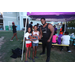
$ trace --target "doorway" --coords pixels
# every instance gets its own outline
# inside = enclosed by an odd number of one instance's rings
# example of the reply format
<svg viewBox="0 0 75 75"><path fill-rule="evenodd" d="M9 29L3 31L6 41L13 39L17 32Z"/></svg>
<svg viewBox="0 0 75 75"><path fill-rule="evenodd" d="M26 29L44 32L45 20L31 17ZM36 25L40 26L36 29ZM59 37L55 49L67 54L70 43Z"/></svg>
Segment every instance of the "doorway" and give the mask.
<svg viewBox="0 0 75 75"><path fill-rule="evenodd" d="M29 23L29 19L27 19L26 31L27 31ZM26 19L25 17L23 20L23 25L25 28Z"/></svg>
<svg viewBox="0 0 75 75"><path fill-rule="evenodd" d="M0 30L4 30L3 25L3 16L1 12L0 13Z"/></svg>
<svg viewBox="0 0 75 75"><path fill-rule="evenodd" d="M3 19L0 19L0 30L4 30L3 25Z"/></svg>

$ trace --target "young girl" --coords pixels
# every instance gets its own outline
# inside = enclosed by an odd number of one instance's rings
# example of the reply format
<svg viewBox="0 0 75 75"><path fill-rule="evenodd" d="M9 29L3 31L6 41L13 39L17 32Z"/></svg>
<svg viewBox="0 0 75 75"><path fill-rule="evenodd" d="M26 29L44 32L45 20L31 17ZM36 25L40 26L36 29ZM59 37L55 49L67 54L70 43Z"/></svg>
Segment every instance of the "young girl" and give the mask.
<svg viewBox="0 0 75 75"><path fill-rule="evenodd" d="M39 57L36 57L37 49L40 37L39 39L39 31L37 31L37 25L34 26L34 31L32 32L32 36L36 36L38 39L35 41L33 41L33 57L32 58L33 62L35 62L34 57L37 58Z"/></svg>
<svg viewBox="0 0 75 75"><path fill-rule="evenodd" d="M55 44L56 44L56 38L59 37L55 34L57 33L55 32L52 38L52 43ZM53 47L54 47L54 46L53 45Z"/></svg>
<svg viewBox="0 0 75 75"><path fill-rule="evenodd" d="M26 48L25 59L26 63L27 61L27 54L29 53L28 59L29 58L31 61L30 54L30 50L32 46L32 45L31 41L33 40L29 39L29 35L30 37L31 35L30 31L31 33L31 28L29 26L28 31L25 35L24 37L25 37L26 44Z"/></svg>

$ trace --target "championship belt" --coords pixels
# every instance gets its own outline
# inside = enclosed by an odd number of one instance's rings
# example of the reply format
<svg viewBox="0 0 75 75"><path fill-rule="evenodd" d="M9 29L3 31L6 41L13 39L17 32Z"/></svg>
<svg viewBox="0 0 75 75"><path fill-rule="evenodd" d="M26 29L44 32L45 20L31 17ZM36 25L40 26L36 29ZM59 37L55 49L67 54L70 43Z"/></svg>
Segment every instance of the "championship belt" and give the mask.
<svg viewBox="0 0 75 75"><path fill-rule="evenodd" d="M34 41L38 40L38 36L32 36L32 35L27 38L30 39Z"/></svg>

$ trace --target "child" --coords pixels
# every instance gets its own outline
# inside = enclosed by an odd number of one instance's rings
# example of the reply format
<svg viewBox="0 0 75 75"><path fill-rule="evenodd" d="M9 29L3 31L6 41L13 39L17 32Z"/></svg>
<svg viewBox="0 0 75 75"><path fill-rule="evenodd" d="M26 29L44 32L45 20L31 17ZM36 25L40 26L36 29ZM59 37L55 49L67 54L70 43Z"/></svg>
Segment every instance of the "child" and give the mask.
<svg viewBox="0 0 75 75"><path fill-rule="evenodd" d="M17 30L16 29L17 25L16 27L14 22L12 22L13 27L12 25L13 31L13 36L10 41L13 41L13 38L16 36L17 41L18 40L17 35Z"/></svg>
<svg viewBox="0 0 75 75"><path fill-rule="evenodd" d="M57 44L61 44L61 37L64 35L60 34L58 35Z"/></svg>
<svg viewBox="0 0 75 75"><path fill-rule="evenodd" d="M55 44L56 44L56 38L59 37L55 34L57 33L55 32L52 38L52 43ZM53 47L54 47L54 46L53 45Z"/></svg>
<svg viewBox="0 0 75 75"><path fill-rule="evenodd" d="M67 45L71 44L70 43L70 36L68 34L70 33L66 32L64 33L66 34L61 37L62 41L62 44ZM67 51L70 52L71 52L69 48L69 46L67 46ZM61 50L63 50L63 46L62 45Z"/></svg>
<svg viewBox="0 0 75 75"><path fill-rule="evenodd" d="M31 28L29 26L28 31L25 35L24 37L25 37L26 44L26 48L25 59L26 63L27 61L27 55L29 51L29 55L28 57L31 61L30 54L30 50L32 46L31 40L32 42L32 40L28 38L31 34L30 31L31 33Z"/></svg>
<svg viewBox="0 0 75 75"><path fill-rule="evenodd" d="M40 39L39 36L39 31L37 31L37 25L34 26L34 31L32 32L32 36L37 36L39 38L35 41L33 41L33 57L32 58L33 62L35 62L34 57L37 58L36 56L37 50L38 45L39 41L38 39Z"/></svg>

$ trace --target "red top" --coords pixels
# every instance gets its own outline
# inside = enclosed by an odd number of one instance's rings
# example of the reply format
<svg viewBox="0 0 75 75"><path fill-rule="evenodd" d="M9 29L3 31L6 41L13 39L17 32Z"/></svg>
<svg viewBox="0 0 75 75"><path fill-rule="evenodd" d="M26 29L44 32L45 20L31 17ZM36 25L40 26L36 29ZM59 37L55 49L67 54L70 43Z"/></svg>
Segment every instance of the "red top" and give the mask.
<svg viewBox="0 0 75 75"><path fill-rule="evenodd" d="M61 27L60 32L59 34L63 34L62 28Z"/></svg>

